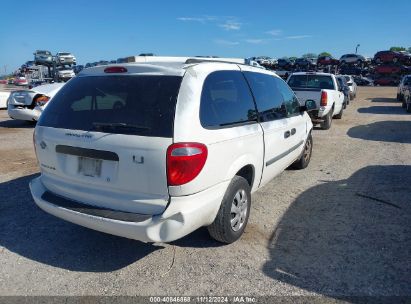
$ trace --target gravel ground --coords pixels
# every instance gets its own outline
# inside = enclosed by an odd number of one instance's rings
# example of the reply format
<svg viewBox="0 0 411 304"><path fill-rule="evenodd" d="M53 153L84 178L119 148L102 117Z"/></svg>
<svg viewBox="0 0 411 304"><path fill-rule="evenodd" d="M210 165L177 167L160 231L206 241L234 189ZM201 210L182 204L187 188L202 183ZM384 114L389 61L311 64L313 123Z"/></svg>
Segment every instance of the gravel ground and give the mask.
<svg viewBox="0 0 411 304"><path fill-rule="evenodd" d="M33 124L9 120L6 111L0 112L0 295L256 295L320 295L328 299L343 299L347 296L411 296L411 118L393 98L396 94L395 88L375 87L361 87L356 100L345 110L343 120L334 120L330 131L313 130L314 144L313 157L308 169L301 171L287 170L254 195L251 216L245 235L233 245L222 245L209 238L206 229L201 229L182 239L170 244L147 244L97 232L63 221L45 213L36 207L29 193L28 182L39 173L32 146Z"/></svg>

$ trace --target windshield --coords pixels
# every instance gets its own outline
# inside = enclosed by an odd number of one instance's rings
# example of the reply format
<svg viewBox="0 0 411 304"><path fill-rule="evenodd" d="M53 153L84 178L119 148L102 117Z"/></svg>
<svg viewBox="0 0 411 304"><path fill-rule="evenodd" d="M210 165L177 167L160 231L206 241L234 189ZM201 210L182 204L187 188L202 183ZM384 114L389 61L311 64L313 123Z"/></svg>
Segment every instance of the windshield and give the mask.
<svg viewBox="0 0 411 304"><path fill-rule="evenodd" d="M59 53L60 56L69 56L72 54L68 53Z"/></svg>
<svg viewBox="0 0 411 304"><path fill-rule="evenodd" d="M40 126L89 131L97 131L106 133L127 134L158 137L172 137L175 107L182 76L171 76L145 75L143 76L108 76L80 77L74 78L61 89L42 115L38 123Z"/></svg>
<svg viewBox="0 0 411 304"><path fill-rule="evenodd" d="M308 74L306 75L292 75L288 81L288 85L292 88L304 88L323 89L327 89L334 90L334 84L331 76L325 75L312 75Z"/></svg>

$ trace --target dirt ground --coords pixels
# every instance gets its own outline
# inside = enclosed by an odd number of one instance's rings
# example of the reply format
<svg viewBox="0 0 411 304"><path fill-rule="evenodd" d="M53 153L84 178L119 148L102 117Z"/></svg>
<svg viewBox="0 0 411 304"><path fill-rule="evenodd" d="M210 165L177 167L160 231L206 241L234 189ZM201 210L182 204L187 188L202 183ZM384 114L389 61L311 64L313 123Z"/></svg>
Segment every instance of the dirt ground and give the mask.
<svg viewBox="0 0 411 304"><path fill-rule="evenodd" d="M341 120L335 120L329 131L313 130L314 145L312 161L306 170L299 171L287 170L254 195L250 219L245 235L233 245L222 245L210 239L206 229L201 229L182 239L170 244L147 244L101 233L68 223L45 213L35 205L30 195L28 183L39 172L32 146L33 124L10 120L3 109L0 114L0 295L231 295L272 295L276 296L315 295L340 300L348 296L411 296L411 115L407 114L395 100L396 89L388 87L360 87L357 98L348 107Z"/></svg>

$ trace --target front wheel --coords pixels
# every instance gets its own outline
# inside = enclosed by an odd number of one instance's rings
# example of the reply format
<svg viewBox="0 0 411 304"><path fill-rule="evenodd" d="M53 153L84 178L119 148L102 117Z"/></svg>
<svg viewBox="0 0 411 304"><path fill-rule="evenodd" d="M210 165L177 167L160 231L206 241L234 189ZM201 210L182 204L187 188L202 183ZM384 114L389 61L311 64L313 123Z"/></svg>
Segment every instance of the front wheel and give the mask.
<svg viewBox="0 0 411 304"><path fill-rule="evenodd" d="M247 224L249 216L251 203L251 191L250 186L244 178L236 175L232 180L224 196L218 213L213 223L207 227L211 237L220 242L229 244L239 239L243 233Z"/></svg>
<svg viewBox="0 0 411 304"><path fill-rule="evenodd" d="M311 133L310 133L308 137L304 146L303 152L299 159L292 164L291 167L298 170L303 169L305 169L308 165L310 161L312 153L313 143L313 141Z"/></svg>

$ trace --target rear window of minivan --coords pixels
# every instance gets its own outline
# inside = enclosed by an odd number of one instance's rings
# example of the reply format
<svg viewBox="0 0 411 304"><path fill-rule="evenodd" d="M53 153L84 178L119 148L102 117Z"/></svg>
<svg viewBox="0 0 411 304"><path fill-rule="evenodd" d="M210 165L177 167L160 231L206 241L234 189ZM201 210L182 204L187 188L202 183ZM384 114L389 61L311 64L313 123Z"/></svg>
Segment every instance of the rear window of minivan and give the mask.
<svg viewBox="0 0 411 304"><path fill-rule="evenodd" d="M38 123L41 126L65 129L102 132L107 133L136 135L156 137L173 137L173 123L177 98L182 78L181 76L147 75L128 76L86 76L73 78L59 91L46 108Z"/></svg>
<svg viewBox="0 0 411 304"><path fill-rule="evenodd" d="M302 88L323 89L327 89L334 90L334 84L331 76L323 75L312 75L308 74L306 75L292 75L288 81L288 85L292 88Z"/></svg>

